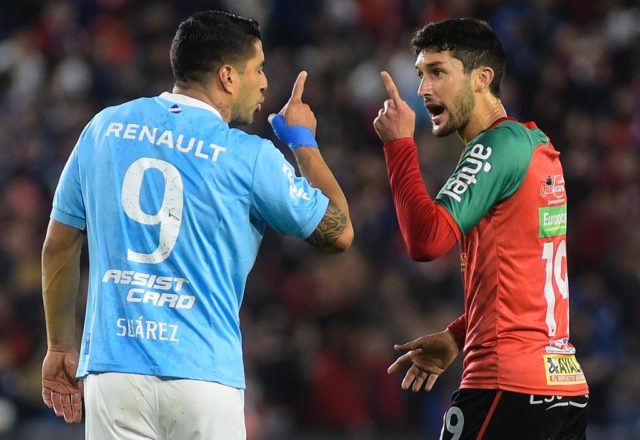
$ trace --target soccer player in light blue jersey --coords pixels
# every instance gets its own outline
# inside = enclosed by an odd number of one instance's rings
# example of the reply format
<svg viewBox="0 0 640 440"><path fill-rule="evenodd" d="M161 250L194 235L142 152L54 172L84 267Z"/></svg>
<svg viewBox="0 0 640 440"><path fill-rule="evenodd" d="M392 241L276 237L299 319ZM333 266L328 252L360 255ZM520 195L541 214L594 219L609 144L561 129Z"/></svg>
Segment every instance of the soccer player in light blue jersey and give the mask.
<svg viewBox="0 0 640 440"><path fill-rule="evenodd" d="M354 236L345 196L319 152L315 139L316 120L309 106L301 101L307 74L302 71L294 84L292 95L279 114L269 117L275 134L292 149L302 177L297 176L293 167L270 141L229 127L228 123L249 124L263 102L267 79L263 70L265 60L257 22L227 13L205 10L181 22L171 46L171 63L175 79L173 92L150 98L142 98L100 111L84 129L64 169L55 194L49 226L42 253L44 306L47 326L48 349L42 369L42 400L68 423L81 421L84 392L87 439L244 439L244 380L239 315L246 279L254 263L266 226L303 240L325 252L344 252L350 245ZM79 281L79 261L85 234L88 241L90 271L86 316L80 351L76 345L74 310Z"/></svg>

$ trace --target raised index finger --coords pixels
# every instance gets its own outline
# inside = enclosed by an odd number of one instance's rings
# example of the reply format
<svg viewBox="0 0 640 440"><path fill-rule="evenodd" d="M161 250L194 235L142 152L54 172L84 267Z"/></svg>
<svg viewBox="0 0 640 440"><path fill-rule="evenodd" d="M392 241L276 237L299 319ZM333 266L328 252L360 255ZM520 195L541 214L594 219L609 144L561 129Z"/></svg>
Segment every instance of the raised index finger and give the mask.
<svg viewBox="0 0 640 440"><path fill-rule="evenodd" d="M304 90L304 87L307 75L307 71L301 71L298 76L293 86L292 92L291 96L290 101L301 101Z"/></svg>
<svg viewBox="0 0 640 440"><path fill-rule="evenodd" d="M386 88L390 98L397 104L402 101L402 99L399 94L397 87L389 73L385 71L381 71L381 76Z"/></svg>

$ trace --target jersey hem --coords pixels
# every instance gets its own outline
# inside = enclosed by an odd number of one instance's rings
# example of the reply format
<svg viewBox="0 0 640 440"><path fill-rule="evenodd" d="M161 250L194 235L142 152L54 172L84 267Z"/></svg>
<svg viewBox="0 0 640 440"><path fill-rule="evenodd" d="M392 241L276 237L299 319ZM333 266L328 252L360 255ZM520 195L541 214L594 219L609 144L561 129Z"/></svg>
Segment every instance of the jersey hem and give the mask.
<svg viewBox="0 0 640 440"><path fill-rule="evenodd" d="M200 381L213 382L239 389L246 389L246 384L244 380L236 380L216 375L205 375L188 374L176 372L171 372L167 374L159 374L147 371L137 371L134 369L108 364L101 364L85 369L79 370L76 376L79 380L90 374L113 373L119 373L143 375L156 377L164 379L184 379Z"/></svg>
<svg viewBox="0 0 640 440"><path fill-rule="evenodd" d="M77 229L84 230L86 224L84 219L64 212L55 207L53 207L50 218L58 222Z"/></svg>
<svg viewBox="0 0 640 440"><path fill-rule="evenodd" d="M556 396L577 396L589 394L589 389L587 385L575 390L568 390L560 388L549 388L545 389L525 387L520 385L498 384L475 383L471 382L462 382L459 387L461 389L494 389L525 394Z"/></svg>
<svg viewBox="0 0 640 440"><path fill-rule="evenodd" d="M417 148L417 145L413 137L405 137L396 139L384 144L383 148L386 152L394 149L411 148Z"/></svg>
<svg viewBox="0 0 640 440"><path fill-rule="evenodd" d="M322 195L323 199L319 201L318 206L321 204L325 204L324 209L319 208L315 217L311 219L300 232L299 234L295 234L294 236L300 239L305 240L310 237L320 224L326 214L330 201L326 195L320 191ZM315 225L312 228L311 225Z"/></svg>

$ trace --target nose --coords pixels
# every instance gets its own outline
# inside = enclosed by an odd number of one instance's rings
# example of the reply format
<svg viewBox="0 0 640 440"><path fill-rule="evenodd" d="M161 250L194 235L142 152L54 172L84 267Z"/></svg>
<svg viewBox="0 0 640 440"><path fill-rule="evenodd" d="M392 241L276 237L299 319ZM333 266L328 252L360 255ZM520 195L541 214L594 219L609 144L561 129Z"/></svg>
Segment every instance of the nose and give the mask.
<svg viewBox="0 0 640 440"><path fill-rule="evenodd" d="M268 86L268 80L266 74L264 74L263 77L262 82L260 85L260 89L262 92L266 90L267 90Z"/></svg>
<svg viewBox="0 0 640 440"><path fill-rule="evenodd" d="M421 98L423 98L427 96L431 96L433 91L432 86L432 82L427 79L425 75L421 80L417 91L417 95Z"/></svg>

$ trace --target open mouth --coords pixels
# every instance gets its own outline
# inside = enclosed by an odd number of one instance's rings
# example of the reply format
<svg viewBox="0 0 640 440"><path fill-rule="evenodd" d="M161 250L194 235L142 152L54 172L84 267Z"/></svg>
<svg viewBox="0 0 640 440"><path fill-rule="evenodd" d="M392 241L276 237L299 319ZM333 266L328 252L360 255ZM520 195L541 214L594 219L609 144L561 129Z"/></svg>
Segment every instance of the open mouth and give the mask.
<svg viewBox="0 0 640 440"><path fill-rule="evenodd" d="M436 117L442 114L446 110L444 106L439 105L427 104L426 107L432 117Z"/></svg>
<svg viewBox="0 0 640 440"><path fill-rule="evenodd" d="M446 107L441 105L428 103L429 104L425 104L428 111L431 117L431 121L434 126L438 126L445 122L441 119L443 119L446 112Z"/></svg>

